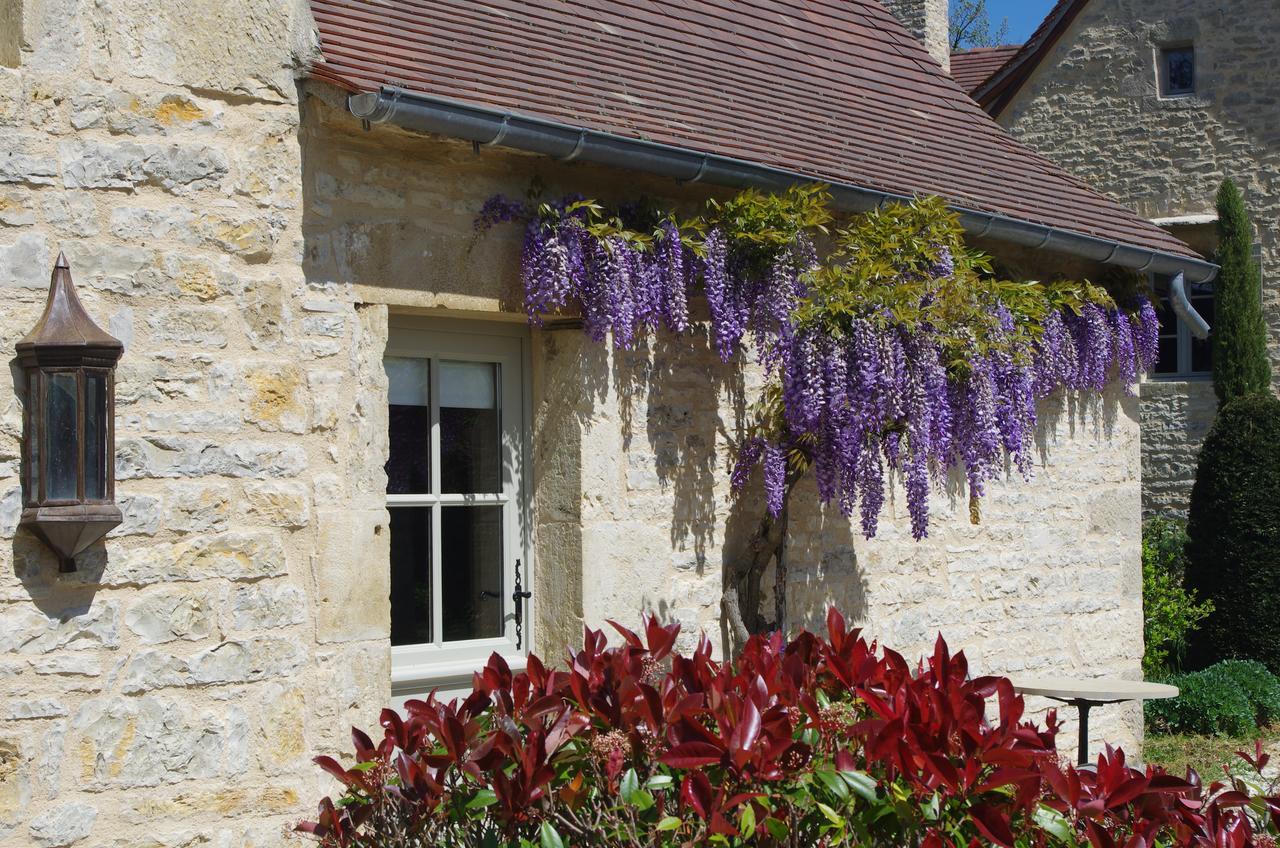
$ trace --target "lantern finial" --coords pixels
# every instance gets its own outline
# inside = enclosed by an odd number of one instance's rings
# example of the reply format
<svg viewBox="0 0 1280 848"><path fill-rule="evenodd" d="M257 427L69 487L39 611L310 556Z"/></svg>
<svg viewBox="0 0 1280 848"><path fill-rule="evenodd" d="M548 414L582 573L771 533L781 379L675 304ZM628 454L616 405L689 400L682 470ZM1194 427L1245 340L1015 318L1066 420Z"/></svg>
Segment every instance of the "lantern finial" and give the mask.
<svg viewBox="0 0 1280 848"><path fill-rule="evenodd" d="M109 367L116 363L123 351L122 343L98 326L88 314L78 296L72 279L68 262L64 254L60 252L51 275L50 289L44 312L34 328L16 344L19 362L44 365L67 364L91 364Z"/></svg>

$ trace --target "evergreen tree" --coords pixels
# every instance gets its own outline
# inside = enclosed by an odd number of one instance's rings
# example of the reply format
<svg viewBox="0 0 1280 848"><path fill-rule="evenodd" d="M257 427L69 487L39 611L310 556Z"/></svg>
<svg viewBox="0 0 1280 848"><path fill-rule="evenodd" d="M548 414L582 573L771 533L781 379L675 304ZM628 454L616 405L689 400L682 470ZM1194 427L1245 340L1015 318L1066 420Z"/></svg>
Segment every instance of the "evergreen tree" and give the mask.
<svg viewBox="0 0 1280 848"><path fill-rule="evenodd" d="M1267 350L1267 336L1261 308L1259 270L1252 254L1252 229L1241 193L1229 178L1222 185L1217 197L1220 272L1215 289L1215 324L1212 337L1214 386L1220 404L1248 395L1269 392L1271 378L1271 367Z"/></svg>
<svg viewBox="0 0 1280 848"><path fill-rule="evenodd" d="M1256 659L1280 673L1280 510L1280 400L1268 393L1256 393L1224 403L1202 448L1189 511L1186 584L1200 598L1211 601L1215 608L1192 643L1191 662L1201 667L1226 658Z"/></svg>

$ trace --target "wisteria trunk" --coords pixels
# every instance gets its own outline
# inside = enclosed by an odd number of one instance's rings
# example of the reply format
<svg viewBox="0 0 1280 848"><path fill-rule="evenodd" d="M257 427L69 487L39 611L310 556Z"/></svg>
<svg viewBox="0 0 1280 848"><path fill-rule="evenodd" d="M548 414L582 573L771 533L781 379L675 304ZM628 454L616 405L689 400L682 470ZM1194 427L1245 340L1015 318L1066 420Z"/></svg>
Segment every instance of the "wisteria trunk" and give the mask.
<svg viewBox="0 0 1280 848"><path fill-rule="evenodd" d="M722 608L737 645L745 644L753 634L786 629L786 567L785 554L789 509L793 492L803 474L788 470L782 506L776 517L766 513L761 519L759 525L742 557L727 563L723 581ZM775 563L774 607L775 615L773 622L768 620L762 611L762 580L770 563Z"/></svg>

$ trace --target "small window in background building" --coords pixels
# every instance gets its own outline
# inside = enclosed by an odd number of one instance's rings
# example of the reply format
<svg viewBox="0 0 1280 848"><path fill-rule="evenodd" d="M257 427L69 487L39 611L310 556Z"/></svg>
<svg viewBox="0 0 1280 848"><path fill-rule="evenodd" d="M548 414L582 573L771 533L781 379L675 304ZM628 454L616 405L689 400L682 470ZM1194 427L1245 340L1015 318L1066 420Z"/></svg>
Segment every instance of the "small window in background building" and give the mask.
<svg viewBox="0 0 1280 848"><path fill-rule="evenodd" d="M1195 93L1195 63L1194 48L1188 44L1184 46L1172 47L1162 49L1160 58L1161 94L1165 96L1189 95Z"/></svg>

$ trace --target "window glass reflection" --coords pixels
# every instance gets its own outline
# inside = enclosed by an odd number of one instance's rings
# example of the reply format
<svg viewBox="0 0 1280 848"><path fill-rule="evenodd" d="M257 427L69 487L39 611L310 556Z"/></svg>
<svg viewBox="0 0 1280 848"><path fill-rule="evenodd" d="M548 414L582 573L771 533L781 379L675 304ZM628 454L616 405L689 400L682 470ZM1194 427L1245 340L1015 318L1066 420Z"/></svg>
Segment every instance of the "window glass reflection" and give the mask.
<svg viewBox="0 0 1280 848"><path fill-rule="evenodd" d="M46 374L44 379L45 393L45 442L43 450L47 465L45 483L47 500L74 500L78 497L77 488L78 441L77 436L77 382L75 373L56 372Z"/></svg>
<svg viewBox="0 0 1280 848"><path fill-rule="evenodd" d="M443 507L441 522L442 592L444 641L453 641L497 637L502 634L505 594L502 565L502 508L495 506Z"/></svg>
<svg viewBox="0 0 1280 848"><path fill-rule="evenodd" d="M500 418L497 399L498 364L488 363L441 361L439 365L440 395L440 435L441 491L445 493L497 493L502 491L502 447L500 439Z"/></svg>
<svg viewBox="0 0 1280 848"><path fill-rule="evenodd" d="M391 645L425 644L434 641L432 625L431 512L430 507L395 507L390 509L391 587Z"/></svg>
<svg viewBox="0 0 1280 848"><path fill-rule="evenodd" d="M429 359L388 358L383 361L389 384L389 457L386 467L389 494L421 494L431 492L430 469L430 380Z"/></svg>

